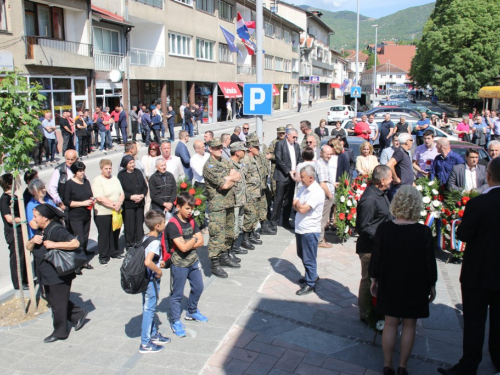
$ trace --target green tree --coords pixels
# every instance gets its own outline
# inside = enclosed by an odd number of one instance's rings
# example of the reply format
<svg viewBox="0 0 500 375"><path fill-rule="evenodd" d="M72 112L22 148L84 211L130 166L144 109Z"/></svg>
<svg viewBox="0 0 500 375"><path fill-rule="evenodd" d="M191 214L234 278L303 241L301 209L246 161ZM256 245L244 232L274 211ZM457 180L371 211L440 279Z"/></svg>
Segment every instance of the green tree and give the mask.
<svg viewBox="0 0 500 375"><path fill-rule="evenodd" d="M366 69L367 70L373 67L374 63L374 60L375 56L372 52L371 54L370 52L369 57L367 60L367 64Z"/></svg>
<svg viewBox="0 0 500 375"><path fill-rule="evenodd" d="M37 129L40 124L39 117L41 116L40 103L46 98L39 93L41 86L37 83L29 86L26 78L15 72L0 72L7 75L0 81L0 153L3 157L0 169L13 175L14 181L12 189L14 194L20 187L20 174L29 169L30 159L29 155L34 147L36 139L42 136ZM18 243L17 236L17 230L14 230L14 237L18 278L21 283L21 272ZM31 308L36 308L34 288L31 276L29 276L30 284ZM26 310L23 289L20 289L23 311L26 315ZM27 270L31 272L30 256L26 256ZM14 212L14 200L12 200L11 212ZM24 218L24 211L21 204L21 217ZM26 226L25 221L22 225Z"/></svg>
<svg viewBox="0 0 500 375"><path fill-rule="evenodd" d="M500 24L500 0L437 0L435 8L424 28L422 39L418 44L417 54L413 60L410 73L414 80L421 86L429 84L435 88L438 96L450 99L459 103L459 116L463 111L463 104L465 99L476 99L479 89L483 86L492 84L493 80L500 72L500 39L496 30L492 25Z"/></svg>

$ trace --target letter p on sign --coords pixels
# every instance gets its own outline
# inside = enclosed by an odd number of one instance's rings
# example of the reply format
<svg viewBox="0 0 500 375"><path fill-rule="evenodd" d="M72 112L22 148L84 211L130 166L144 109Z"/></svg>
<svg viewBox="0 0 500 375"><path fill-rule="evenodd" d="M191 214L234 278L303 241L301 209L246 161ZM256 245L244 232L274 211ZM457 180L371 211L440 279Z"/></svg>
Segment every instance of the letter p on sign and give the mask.
<svg viewBox="0 0 500 375"><path fill-rule="evenodd" d="M243 107L243 111L245 115L271 115L272 113L273 96L272 91L272 84L250 84L244 83Z"/></svg>

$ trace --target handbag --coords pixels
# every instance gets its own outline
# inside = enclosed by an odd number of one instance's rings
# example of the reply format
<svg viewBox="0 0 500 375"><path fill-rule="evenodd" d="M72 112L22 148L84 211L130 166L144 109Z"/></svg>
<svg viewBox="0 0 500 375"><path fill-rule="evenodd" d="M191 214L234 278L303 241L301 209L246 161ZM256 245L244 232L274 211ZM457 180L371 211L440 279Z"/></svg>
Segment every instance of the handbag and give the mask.
<svg viewBox="0 0 500 375"><path fill-rule="evenodd" d="M48 262L54 267L56 271L59 276L64 276L69 274L86 264L88 260L82 247L80 247L72 251L68 251L56 249L51 249L45 254L44 259ZM47 239L52 231L52 229L57 226L53 226L47 235Z"/></svg>

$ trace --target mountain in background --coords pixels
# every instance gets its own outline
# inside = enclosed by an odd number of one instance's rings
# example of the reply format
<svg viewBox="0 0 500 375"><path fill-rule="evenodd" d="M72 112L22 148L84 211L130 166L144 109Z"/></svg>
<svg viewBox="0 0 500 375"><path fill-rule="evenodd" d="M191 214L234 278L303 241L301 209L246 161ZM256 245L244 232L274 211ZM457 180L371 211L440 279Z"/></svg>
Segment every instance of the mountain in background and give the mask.
<svg viewBox="0 0 500 375"><path fill-rule="evenodd" d="M408 8L387 16L377 19L367 17L360 14L360 50L365 48L367 44L374 44L375 36L375 32L373 24L378 24L378 39L379 43L384 40L413 41L417 41L421 38L423 28L430 15L434 9L435 3L430 3L425 5ZM334 30L335 34L331 36L331 46L337 50L343 49L353 49L356 45L356 12L346 11L331 12L326 10L320 9L305 5L301 5L300 7L307 10L318 10L323 13L321 20Z"/></svg>

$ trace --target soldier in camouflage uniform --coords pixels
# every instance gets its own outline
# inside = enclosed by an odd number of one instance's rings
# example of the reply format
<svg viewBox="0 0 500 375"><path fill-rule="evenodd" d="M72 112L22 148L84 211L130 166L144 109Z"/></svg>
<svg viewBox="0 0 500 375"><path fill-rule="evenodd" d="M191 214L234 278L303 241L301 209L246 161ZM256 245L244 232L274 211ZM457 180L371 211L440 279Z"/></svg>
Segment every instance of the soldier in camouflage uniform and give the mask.
<svg viewBox="0 0 500 375"><path fill-rule="evenodd" d="M269 177L270 175L270 192L271 197L267 200L268 206L267 219L270 220L270 212L271 206L276 194L276 182L274 178L274 172L276 167L275 150L276 143L281 140L285 139L286 133L286 127L277 127L277 138L273 140L269 146L266 157L271 163L271 167ZM276 229L269 220L270 227L276 232Z"/></svg>
<svg viewBox="0 0 500 375"><path fill-rule="evenodd" d="M260 163L259 156L259 148L260 146L258 137L254 134L251 135L247 136L246 143L248 148L248 152L242 162L245 164L245 175L247 191L247 203L245 206L244 214L243 235L242 247L254 249L253 248L252 244L262 244L262 241L258 239L255 233L256 226L259 220L259 209L261 205L261 189L263 174L263 169Z"/></svg>
<svg viewBox="0 0 500 375"><path fill-rule="evenodd" d="M229 165L231 169L234 169L240 173L242 177L234 186L235 191L236 203L234 209L235 220L234 231L234 239L231 251L234 260L238 262L241 260L233 254L245 254L249 252L246 250L253 250L253 245L249 248L243 246L239 248L237 244L240 233L243 229L244 213L244 209L247 199L247 192L245 174L246 176L246 165L243 161L246 155L246 151L248 150L242 142L234 142L230 147L230 158L224 161Z"/></svg>
<svg viewBox="0 0 500 375"><path fill-rule="evenodd" d="M203 169L203 174L205 181L206 193L210 211L209 234L208 251L211 262L211 271L213 275L218 277L227 278L228 274L220 266L236 268L240 268L239 264L233 261L229 255L229 251L232 246L234 238L234 207L236 203L235 196L234 184L240 180L241 176L236 170L230 168L228 164L222 160L222 145L220 138L210 139L208 144L211 156L207 161Z"/></svg>
<svg viewBox="0 0 500 375"><path fill-rule="evenodd" d="M310 136L314 136L316 141L316 143L318 146L322 143L318 135L312 130L310 121L304 120L300 122L300 129L304 135L304 137L302 141L300 147L302 151L306 146L307 148L307 137Z"/></svg>

